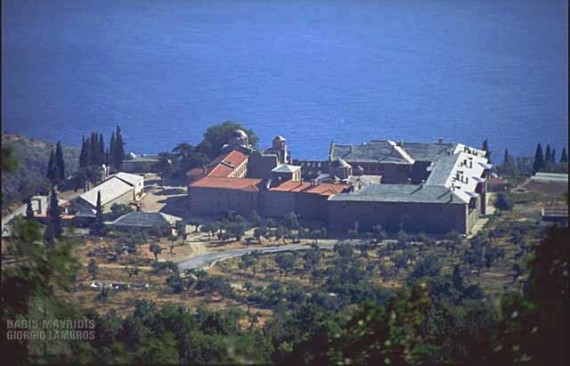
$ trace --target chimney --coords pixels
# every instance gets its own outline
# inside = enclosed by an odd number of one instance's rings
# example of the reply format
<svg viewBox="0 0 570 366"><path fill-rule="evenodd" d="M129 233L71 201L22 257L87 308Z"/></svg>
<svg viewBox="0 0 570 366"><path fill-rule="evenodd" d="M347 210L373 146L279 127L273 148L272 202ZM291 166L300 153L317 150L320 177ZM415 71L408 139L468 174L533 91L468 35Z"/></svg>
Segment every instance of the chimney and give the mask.
<svg viewBox="0 0 570 366"><path fill-rule="evenodd" d="M443 142L443 138L439 137L437 141L438 144L442 144Z"/></svg>

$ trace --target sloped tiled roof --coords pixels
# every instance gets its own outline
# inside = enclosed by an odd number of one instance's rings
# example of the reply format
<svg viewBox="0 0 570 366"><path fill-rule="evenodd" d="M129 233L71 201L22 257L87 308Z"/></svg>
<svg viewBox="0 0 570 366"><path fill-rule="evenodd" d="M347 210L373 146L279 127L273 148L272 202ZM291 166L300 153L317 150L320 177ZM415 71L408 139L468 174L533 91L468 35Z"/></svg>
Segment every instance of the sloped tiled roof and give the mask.
<svg viewBox="0 0 570 366"><path fill-rule="evenodd" d="M465 202L457 195L446 187L440 186L415 185L405 184L380 184L378 185L370 185L357 192L345 193L336 195L329 198L332 201L357 201L380 202L424 203L464 204Z"/></svg>
<svg viewBox="0 0 570 366"><path fill-rule="evenodd" d="M187 172L187 177L199 177L203 176L216 177L227 177L238 167L248 159L248 156L237 150L233 150L225 154L219 156L206 166L206 171L201 167L194 168Z"/></svg>
<svg viewBox="0 0 570 366"><path fill-rule="evenodd" d="M251 191L259 191L259 186L262 182L262 179L242 178L232 178L210 177L205 177L194 182L189 185L189 189L194 188L218 188L238 190Z"/></svg>
<svg viewBox="0 0 570 366"><path fill-rule="evenodd" d="M331 156L331 160L335 160L339 158L349 162L377 162L399 164L411 164L409 158L398 149L396 148L396 144L388 140L378 140L359 145L340 145L334 144L332 147Z"/></svg>
<svg viewBox="0 0 570 366"><path fill-rule="evenodd" d="M486 158L476 155L469 154L464 152L460 152L454 155L447 155L437 160L425 184L429 186L442 186L453 189L457 195L467 202L474 196L473 193L478 183L477 178L482 176L487 162Z"/></svg>
<svg viewBox="0 0 570 366"><path fill-rule="evenodd" d="M473 198L478 196L475 190L485 170L491 168L484 151L460 144L426 143L406 143L396 147L400 149L396 151L404 157L408 156L415 161L422 161L431 162L429 176L425 183L421 185L389 184L371 185L359 191L336 196L333 200L386 202L467 203ZM367 146L383 141L374 141ZM386 141L391 145L390 139Z"/></svg>
<svg viewBox="0 0 570 366"><path fill-rule="evenodd" d="M453 152L458 144L456 143L433 143L411 142L405 142L402 147L414 160L419 161L431 162L436 160L443 156L446 156L448 152Z"/></svg>
<svg viewBox="0 0 570 366"><path fill-rule="evenodd" d="M321 183L317 185L313 185L309 182L303 182L293 181L289 180L269 189L272 192L300 192L312 194L316 194L326 196L330 196L335 194L339 194L349 187L348 185L340 184L325 183Z"/></svg>

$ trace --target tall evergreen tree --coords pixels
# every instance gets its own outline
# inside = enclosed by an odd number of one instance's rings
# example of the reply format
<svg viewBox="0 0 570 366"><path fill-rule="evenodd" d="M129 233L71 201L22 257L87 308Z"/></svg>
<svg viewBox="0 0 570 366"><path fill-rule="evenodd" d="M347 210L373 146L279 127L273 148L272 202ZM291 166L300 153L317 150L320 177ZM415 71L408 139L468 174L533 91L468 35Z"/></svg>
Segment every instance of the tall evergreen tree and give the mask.
<svg viewBox="0 0 570 366"><path fill-rule="evenodd" d="M115 153L116 148L116 144L115 133L113 130L110 140L109 147L109 165L115 168L117 164L116 165L116 160L115 156L116 152Z"/></svg>
<svg viewBox="0 0 570 366"><path fill-rule="evenodd" d="M506 174L511 174L512 172L513 165L512 158L509 154L508 149L505 149L504 154L503 169L503 173Z"/></svg>
<svg viewBox="0 0 570 366"><path fill-rule="evenodd" d="M104 164L107 166L110 166L111 165L110 158L110 154L109 149L106 149L105 154Z"/></svg>
<svg viewBox="0 0 570 366"><path fill-rule="evenodd" d="M50 181L53 185L55 185L59 179L60 174L59 173L57 164L55 151L52 150L50 154L46 176Z"/></svg>
<svg viewBox="0 0 570 366"><path fill-rule="evenodd" d="M99 158L98 165L104 164L105 162L105 152L104 139L102 134L99 134L98 139L98 154Z"/></svg>
<svg viewBox="0 0 570 366"><path fill-rule="evenodd" d="M550 160L552 164L556 164L556 149L554 148L552 148L551 153L551 158Z"/></svg>
<svg viewBox="0 0 570 366"><path fill-rule="evenodd" d="M544 159L545 163L547 163L551 162L551 157L552 159L551 152L551 148L549 144L548 144L545 151L544 155Z"/></svg>
<svg viewBox="0 0 570 366"><path fill-rule="evenodd" d="M91 132L90 145L90 157L89 166L96 165L98 165L99 158L98 153L99 151L98 134L94 132L92 134Z"/></svg>
<svg viewBox="0 0 570 366"><path fill-rule="evenodd" d="M103 235L104 230L103 217L103 210L101 198L101 193L99 190L97 194L96 211L96 217L92 227L92 231L94 235Z"/></svg>
<svg viewBox="0 0 570 366"><path fill-rule="evenodd" d="M91 165L93 160L92 149L91 137L89 135L86 139L85 156L86 161L85 163L85 167L87 167Z"/></svg>
<svg viewBox="0 0 570 366"><path fill-rule="evenodd" d="M31 219L34 217L34 213L32 205L31 198L27 200L26 214L26 218Z"/></svg>
<svg viewBox="0 0 570 366"><path fill-rule="evenodd" d="M568 163L568 157L566 148L564 147L561 154L560 162L563 163Z"/></svg>
<svg viewBox="0 0 570 366"><path fill-rule="evenodd" d="M487 152L487 156L486 156L490 164L491 162L491 153L489 147L488 141L486 138L483 142L482 147L483 150Z"/></svg>
<svg viewBox="0 0 570 366"><path fill-rule="evenodd" d="M80 151L79 162L79 167L82 168L86 167L88 165L87 158L87 153L86 149L87 143L85 138L83 135L82 139L81 152Z"/></svg>
<svg viewBox="0 0 570 366"><path fill-rule="evenodd" d="M57 194L54 186L52 188L50 199L48 217L49 215L49 220L48 226L51 226L52 231L54 236L58 238L62 236L63 230L61 223L61 212L60 208L58 204Z"/></svg>
<svg viewBox="0 0 570 366"><path fill-rule="evenodd" d="M62 148L61 142L58 142L56 146L56 162L58 170L59 176L59 180L63 181L66 179L65 170L65 163Z"/></svg>
<svg viewBox="0 0 570 366"><path fill-rule="evenodd" d="M115 137L114 158L116 169L120 169L121 166L123 162L125 154L124 143L120 127L118 125L117 127Z"/></svg>
<svg viewBox="0 0 570 366"><path fill-rule="evenodd" d="M535 156L533 166L533 173L535 173L539 171L544 168L545 164L545 162L542 148L540 143L539 142L536 149Z"/></svg>
<svg viewBox="0 0 570 366"><path fill-rule="evenodd" d="M97 220L102 222L103 220L103 211L101 197L101 193L99 190L97 194L96 209L96 218Z"/></svg>

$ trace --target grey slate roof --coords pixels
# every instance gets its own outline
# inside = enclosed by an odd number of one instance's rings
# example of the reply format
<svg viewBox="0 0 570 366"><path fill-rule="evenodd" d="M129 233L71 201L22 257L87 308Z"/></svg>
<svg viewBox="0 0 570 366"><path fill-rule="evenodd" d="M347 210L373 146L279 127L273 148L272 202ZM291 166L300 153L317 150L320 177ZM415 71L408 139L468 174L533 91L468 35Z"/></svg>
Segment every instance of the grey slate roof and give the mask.
<svg viewBox="0 0 570 366"><path fill-rule="evenodd" d="M378 202L393 202L416 203L431 203L454 204L466 204L463 200L459 198L456 194L445 187L441 186L412 185L406 184L378 184L368 186L357 192L343 193L330 197L329 201L355 201Z"/></svg>
<svg viewBox="0 0 570 366"><path fill-rule="evenodd" d="M372 141L368 143L360 145L339 145L335 144L332 147L331 156L331 160L335 160L339 158L349 162L378 162L398 164L411 164L408 160L397 151L392 144L385 140L379 140L377 141Z"/></svg>
<svg viewBox="0 0 570 366"><path fill-rule="evenodd" d="M114 221L109 225L115 226L148 228L174 225L178 221L182 218L158 212L145 212L135 211L125 214Z"/></svg>
<svg viewBox="0 0 570 366"><path fill-rule="evenodd" d="M446 155L439 158L435 164L433 162L431 172L428 178L425 183L427 185L437 185L446 186L448 179L461 155L457 154L458 155Z"/></svg>
<svg viewBox="0 0 570 366"><path fill-rule="evenodd" d="M444 156L446 156L448 151L454 151L458 143L432 143L410 142L405 142L402 147L414 160L419 161L434 161Z"/></svg>

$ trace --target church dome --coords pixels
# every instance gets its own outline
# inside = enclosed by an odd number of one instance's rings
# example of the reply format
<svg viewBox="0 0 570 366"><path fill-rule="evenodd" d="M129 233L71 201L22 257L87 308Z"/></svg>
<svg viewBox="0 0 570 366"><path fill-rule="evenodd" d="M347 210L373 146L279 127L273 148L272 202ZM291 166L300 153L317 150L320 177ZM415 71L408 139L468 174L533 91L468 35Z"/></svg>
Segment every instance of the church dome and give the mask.
<svg viewBox="0 0 570 366"><path fill-rule="evenodd" d="M232 137L234 138L247 139L248 137L245 131L241 130L242 129L237 129L232 133Z"/></svg>

